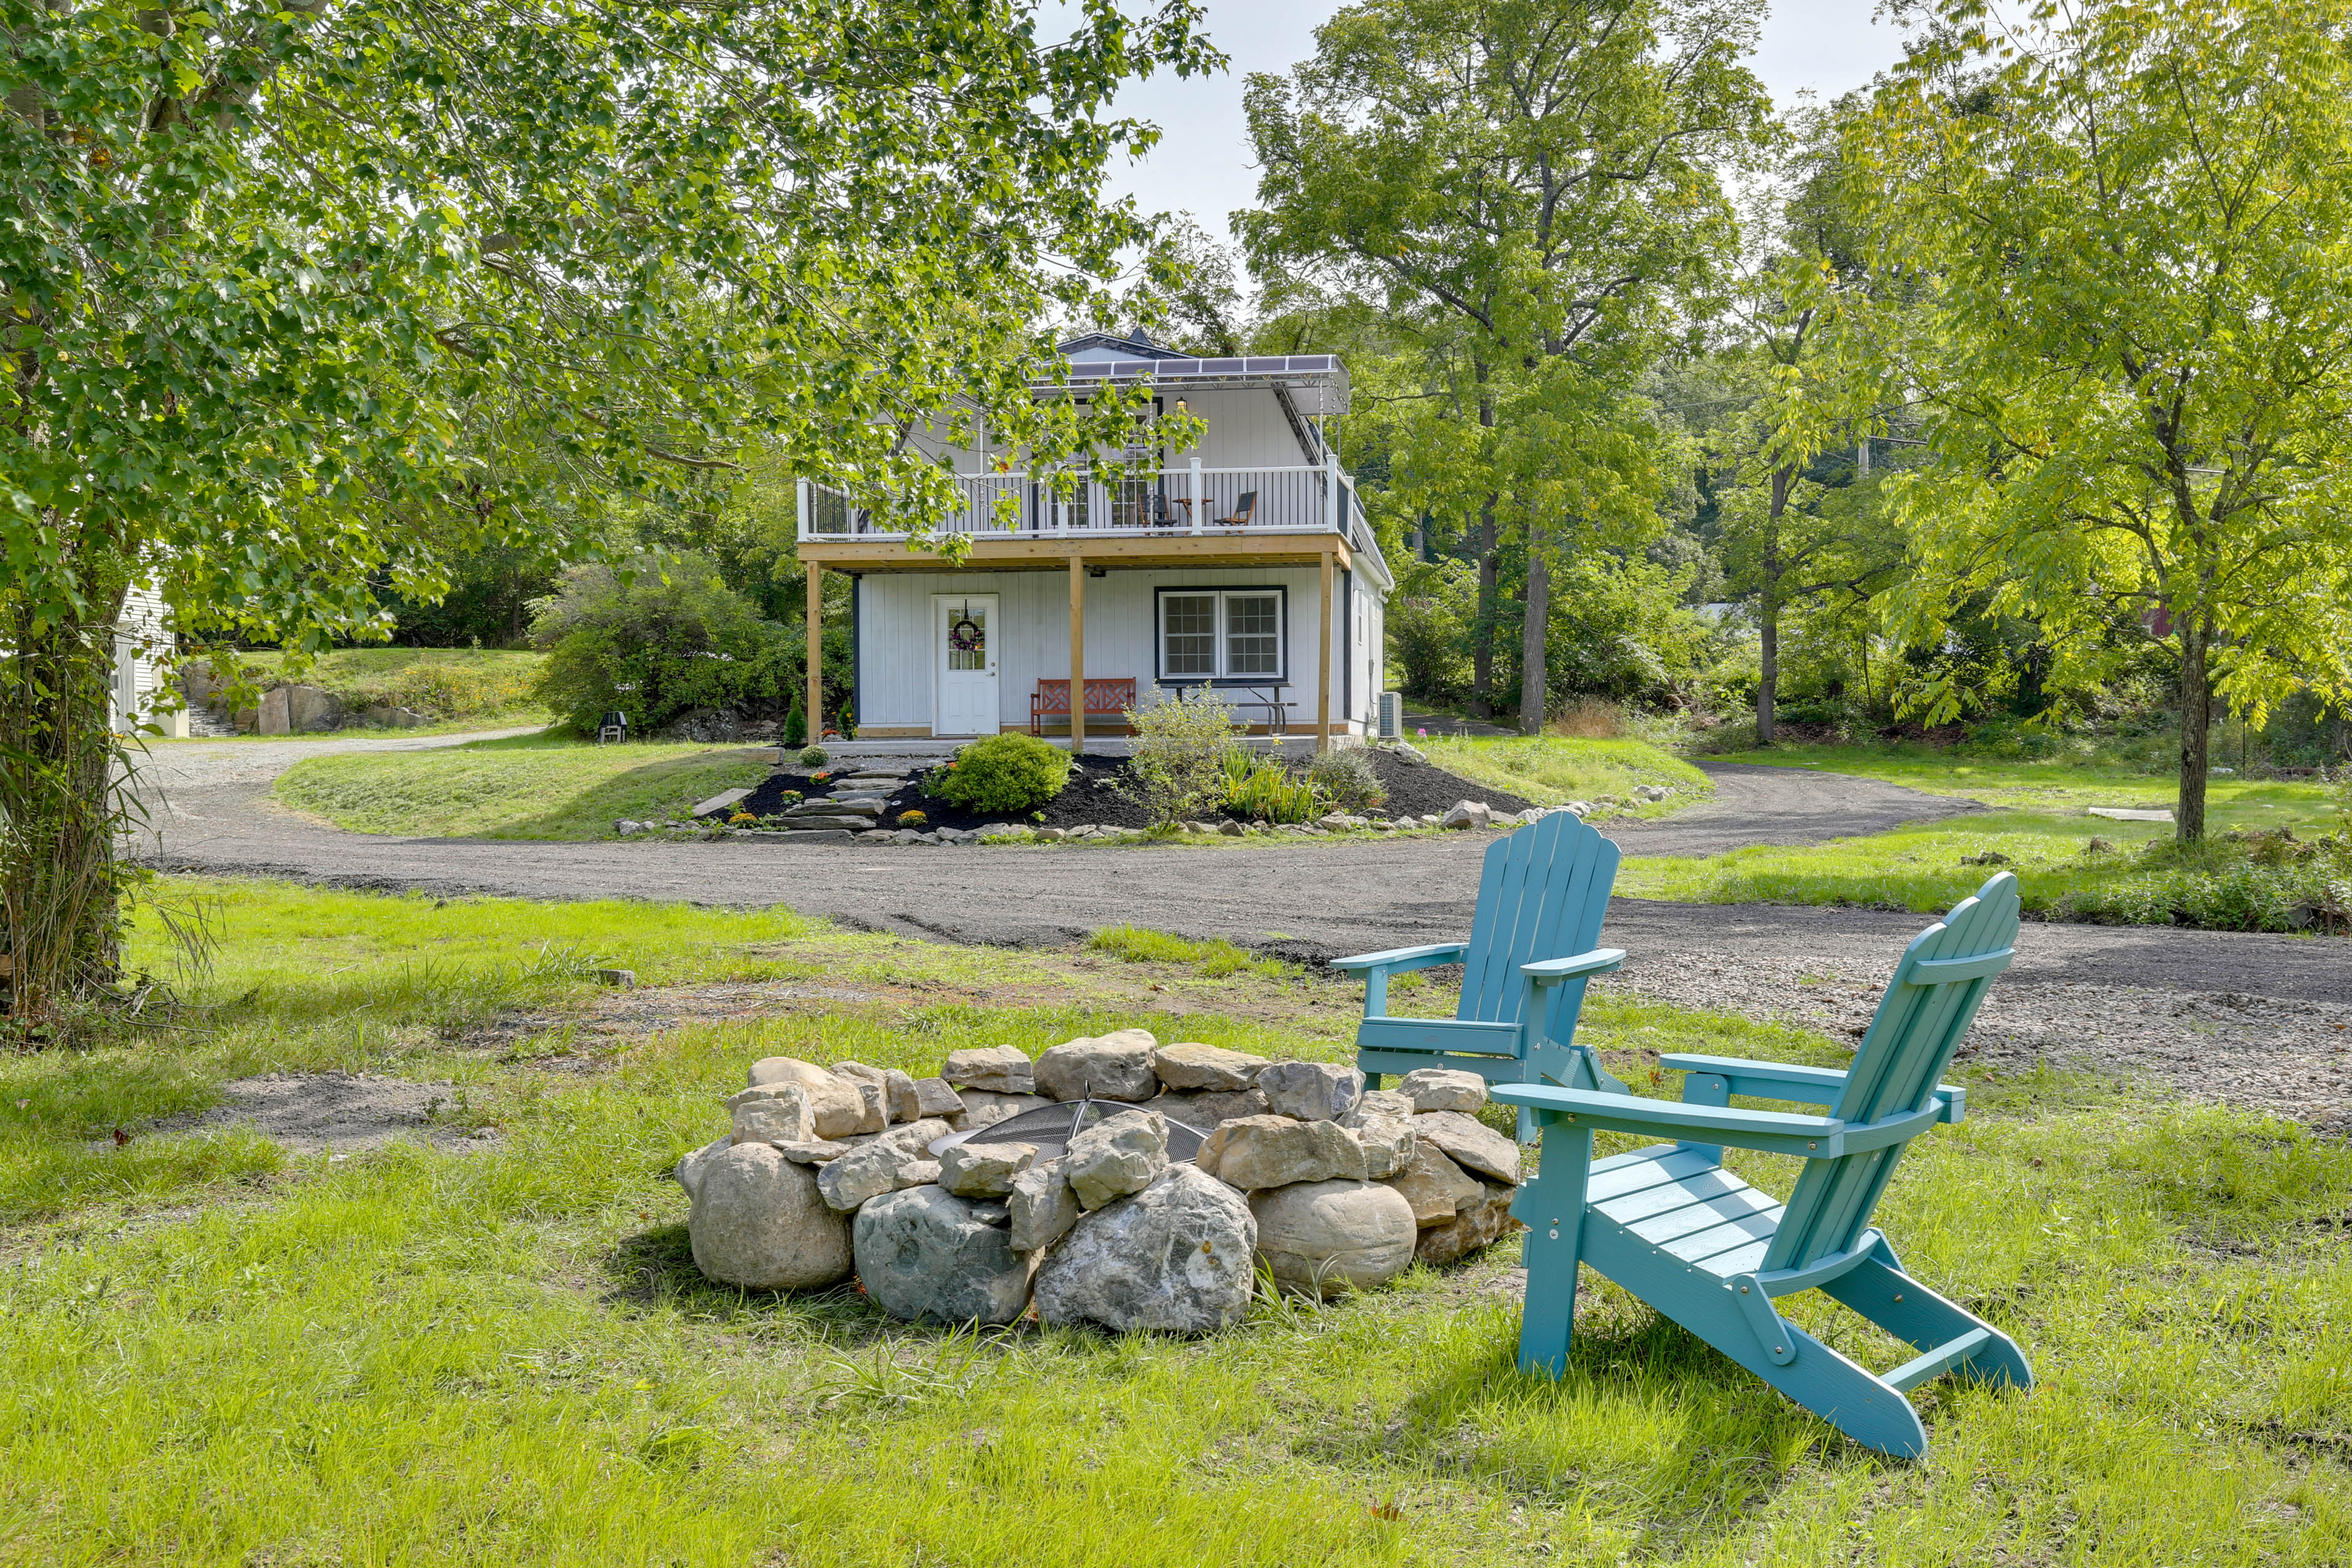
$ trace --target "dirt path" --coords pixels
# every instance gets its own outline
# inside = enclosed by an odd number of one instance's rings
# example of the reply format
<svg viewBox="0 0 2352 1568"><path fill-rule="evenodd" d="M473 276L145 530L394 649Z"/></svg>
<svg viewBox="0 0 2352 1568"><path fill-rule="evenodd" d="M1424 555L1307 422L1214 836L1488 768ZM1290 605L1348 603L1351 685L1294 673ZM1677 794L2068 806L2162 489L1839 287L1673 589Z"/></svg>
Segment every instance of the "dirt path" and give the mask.
<svg viewBox="0 0 2352 1568"><path fill-rule="evenodd" d="M275 772L322 749L400 749L457 742L440 736L427 741L173 748L152 861L169 868L277 876L353 887L568 899L609 897L750 906L780 903L860 927L968 943L1052 946L1119 921L1232 940L1309 959L1453 938L1468 931L1486 836L1239 847L889 847L766 841L541 843L378 837L328 829L274 805L267 791ZM2151 1073L2183 1088L2342 1125L2352 1086L2343 1048L2352 1038L2352 950L2339 940L2029 923L2012 968L1970 1044L2000 1058ZM1683 904L1618 899L1608 916L1607 940L1633 954L1620 984L1675 1003L1801 1021L1836 1033L1864 1020L1902 946L1923 924L1917 914L1814 907ZM1838 774L1709 763L1717 799L1666 818L1608 826L1627 854L1712 854L1752 844L1802 845L1979 809L1975 804Z"/></svg>

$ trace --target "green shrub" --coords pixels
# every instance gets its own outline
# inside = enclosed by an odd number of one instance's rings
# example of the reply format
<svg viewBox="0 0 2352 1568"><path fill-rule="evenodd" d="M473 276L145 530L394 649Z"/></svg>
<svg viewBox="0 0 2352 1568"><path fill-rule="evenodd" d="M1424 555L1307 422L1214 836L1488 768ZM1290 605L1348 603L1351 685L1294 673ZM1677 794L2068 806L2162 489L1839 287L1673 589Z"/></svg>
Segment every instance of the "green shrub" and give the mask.
<svg viewBox="0 0 2352 1568"><path fill-rule="evenodd" d="M649 735L689 709L755 709L774 704L790 689L798 670L793 640L782 626L758 617L748 599L726 587L707 558L690 554L669 558L638 557L625 584L610 567L593 565L572 569L557 596L541 602L533 634L551 652L538 688L541 700L583 732L592 731L602 712L625 711L637 733Z"/></svg>
<svg viewBox="0 0 2352 1568"><path fill-rule="evenodd" d="M808 745L800 752L798 759L802 765L814 771L824 768L830 762L830 755L824 747L816 745Z"/></svg>
<svg viewBox="0 0 2352 1568"><path fill-rule="evenodd" d="M1206 688L1196 688L1160 702L1129 710L1126 716L1135 733L1125 792L1150 813L1156 826L1166 826L1214 807L1224 797L1226 760L1240 750L1234 739L1235 724L1232 710Z"/></svg>
<svg viewBox="0 0 2352 1568"><path fill-rule="evenodd" d="M1223 759L1222 805L1231 814L1248 820L1275 823L1304 823L1322 815L1330 807L1327 799L1311 781L1299 779L1278 753L1253 755L1237 748Z"/></svg>
<svg viewBox="0 0 2352 1568"><path fill-rule="evenodd" d="M971 742L961 749L953 760L931 774L925 786L928 794L973 812L1026 812L1041 807L1062 791L1072 769L1071 756L1034 736L1009 731Z"/></svg>
<svg viewBox="0 0 2352 1568"><path fill-rule="evenodd" d="M1351 746L1322 752L1314 758L1307 772L1307 782L1339 811L1360 815L1381 806L1387 799L1385 788L1375 774L1368 753L1363 748Z"/></svg>
<svg viewBox="0 0 2352 1568"><path fill-rule="evenodd" d="M808 738L805 711L802 703L796 700L785 718L781 743L787 747L802 745Z"/></svg>

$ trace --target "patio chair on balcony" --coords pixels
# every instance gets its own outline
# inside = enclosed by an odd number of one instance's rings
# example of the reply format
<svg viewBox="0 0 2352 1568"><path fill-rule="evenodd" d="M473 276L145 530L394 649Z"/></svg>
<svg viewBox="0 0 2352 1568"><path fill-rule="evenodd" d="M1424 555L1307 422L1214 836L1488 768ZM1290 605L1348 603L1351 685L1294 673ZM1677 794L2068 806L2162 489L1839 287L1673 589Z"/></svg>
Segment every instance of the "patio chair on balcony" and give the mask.
<svg viewBox="0 0 2352 1568"><path fill-rule="evenodd" d="M1213 520L1222 525L1245 527L1251 523L1257 505L1258 492L1252 490L1241 493L1234 515L1219 517Z"/></svg>

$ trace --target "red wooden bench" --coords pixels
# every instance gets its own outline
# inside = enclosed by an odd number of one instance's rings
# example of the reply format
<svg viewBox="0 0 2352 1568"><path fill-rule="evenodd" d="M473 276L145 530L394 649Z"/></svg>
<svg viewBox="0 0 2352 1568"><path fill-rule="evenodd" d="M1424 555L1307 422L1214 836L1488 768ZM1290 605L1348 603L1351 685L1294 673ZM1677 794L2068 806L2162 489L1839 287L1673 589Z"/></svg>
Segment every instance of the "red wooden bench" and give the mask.
<svg viewBox="0 0 2352 1568"><path fill-rule="evenodd" d="M1137 679L1133 678L1087 678L1085 682L1086 721L1090 722L1099 719L1124 720L1124 715L1137 705ZM1039 679L1031 699L1031 733L1042 734L1045 721L1058 719L1066 729L1071 713L1070 683L1067 679Z"/></svg>

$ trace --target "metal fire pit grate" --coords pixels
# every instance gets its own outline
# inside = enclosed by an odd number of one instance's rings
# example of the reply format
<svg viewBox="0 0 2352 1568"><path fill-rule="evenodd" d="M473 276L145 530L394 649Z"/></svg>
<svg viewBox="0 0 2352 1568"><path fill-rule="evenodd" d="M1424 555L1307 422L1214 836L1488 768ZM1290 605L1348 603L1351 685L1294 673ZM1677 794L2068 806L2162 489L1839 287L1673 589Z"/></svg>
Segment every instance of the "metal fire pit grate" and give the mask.
<svg viewBox="0 0 2352 1568"><path fill-rule="evenodd" d="M928 1148L935 1158L948 1148L969 1142L1019 1142L1034 1146L1040 1163L1061 1156L1076 1132L1117 1112L1139 1108L1121 1102L1101 1102L1087 1100L1036 1108L974 1131L952 1133L933 1142ZM1204 1140L1200 1131L1163 1115L1167 1131L1167 1156L1171 1163L1190 1162L1196 1156Z"/></svg>

